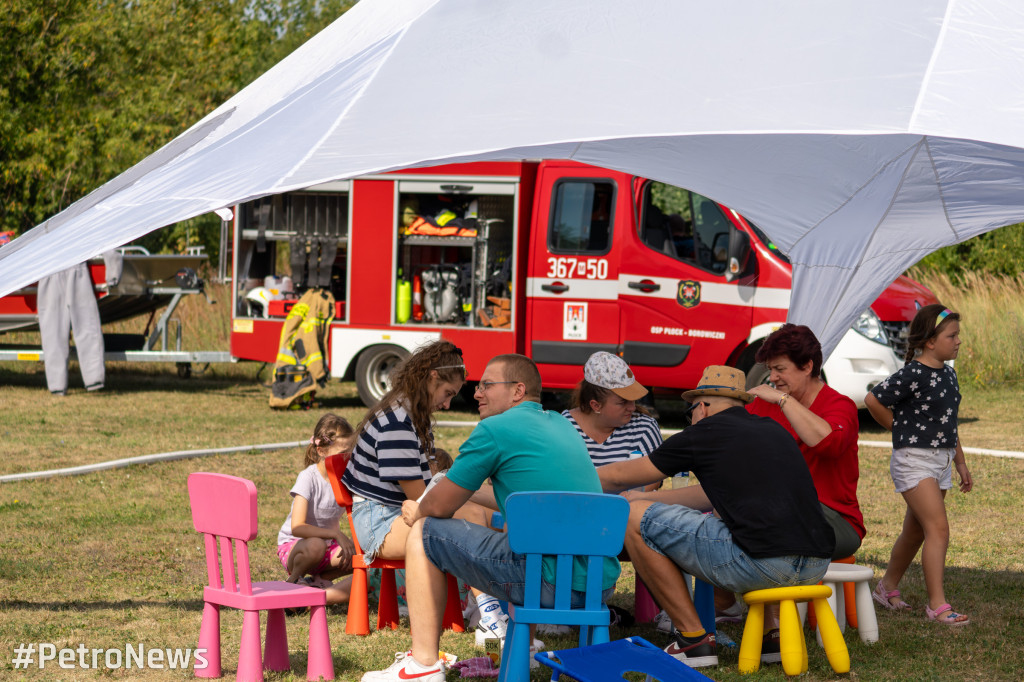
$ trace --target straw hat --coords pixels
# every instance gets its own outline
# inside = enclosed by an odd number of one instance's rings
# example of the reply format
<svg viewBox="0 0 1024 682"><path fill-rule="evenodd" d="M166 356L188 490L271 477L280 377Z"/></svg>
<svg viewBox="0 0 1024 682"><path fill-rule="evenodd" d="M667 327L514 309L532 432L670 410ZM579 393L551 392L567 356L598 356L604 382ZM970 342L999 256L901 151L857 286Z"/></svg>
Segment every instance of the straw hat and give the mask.
<svg viewBox="0 0 1024 682"><path fill-rule="evenodd" d="M598 351L591 355L584 367L584 379L591 384L610 390L625 400L637 400L649 392L637 380L626 362L619 357L611 353L603 351Z"/></svg>
<svg viewBox="0 0 1024 682"><path fill-rule="evenodd" d="M712 365L706 368L698 386L694 389L682 393L682 398L692 403L698 396L712 396L734 398L750 404L755 397L745 391L745 384L746 378L743 371L727 366Z"/></svg>

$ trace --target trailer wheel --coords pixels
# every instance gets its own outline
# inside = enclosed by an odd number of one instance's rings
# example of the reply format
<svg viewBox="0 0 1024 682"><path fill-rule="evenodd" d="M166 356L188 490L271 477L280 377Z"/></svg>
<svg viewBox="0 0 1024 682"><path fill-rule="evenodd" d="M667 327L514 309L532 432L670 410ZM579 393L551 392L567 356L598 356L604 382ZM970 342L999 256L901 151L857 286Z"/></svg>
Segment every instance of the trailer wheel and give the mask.
<svg viewBox="0 0 1024 682"><path fill-rule="evenodd" d="M177 363L177 373L180 378L184 379L188 379L192 376L192 371L191 364L182 362L183 363Z"/></svg>
<svg viewBox="0 0 1024 682"><path fill-rule="evenodd" d="M409 357L410 353L403 348L393 345L376 345L368 348L361 353L358 359L356 367L356 383L360 398L367 407L372 407L387 391L389 387L389 378L391 373L397 365Z"/></svg>

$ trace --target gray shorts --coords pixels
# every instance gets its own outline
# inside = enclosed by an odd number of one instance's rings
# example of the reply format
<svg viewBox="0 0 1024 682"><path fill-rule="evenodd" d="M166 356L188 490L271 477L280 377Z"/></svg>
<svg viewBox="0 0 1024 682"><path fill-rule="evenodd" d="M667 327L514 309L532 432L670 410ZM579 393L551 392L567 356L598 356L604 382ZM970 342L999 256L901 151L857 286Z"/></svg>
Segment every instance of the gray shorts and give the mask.
<svg viewBox="0 0 1024 682"><path fill-rule="evenodd" d="M905 447L893 451L890 463L890 473L897 493L901 493L914 489L923 479L932 478L937 479L940 490L948 490L952 488L952 461L956 448L921 448Z"/></svg>

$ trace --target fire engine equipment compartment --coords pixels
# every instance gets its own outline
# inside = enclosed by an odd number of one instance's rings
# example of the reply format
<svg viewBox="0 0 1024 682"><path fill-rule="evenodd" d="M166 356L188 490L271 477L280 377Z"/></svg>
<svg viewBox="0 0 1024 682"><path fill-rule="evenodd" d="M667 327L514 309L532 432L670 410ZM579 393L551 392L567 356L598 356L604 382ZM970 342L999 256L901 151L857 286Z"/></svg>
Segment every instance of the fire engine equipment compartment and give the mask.
<svg viewBox="0 0 1024 682"><path fill-rule="evenodd" d="M234 283L235 317L267 318L285 317L293 302L310 288L324 288L332 293L336 301L336 319L344 319L347 284L347 257L349 210L348 182L331 182L301 191L269 196L242 204L237 212L237 227L241 237L238 242Z"/></svg>
<svg viewBox="0 0 1024 682"><path fill-rule="evenodd" d="M488 182L435 182L424 180L401 180L398 184L398 226L399 245L395 270L405 274L399 277L400 292L404 277L408 277L412 293L412 314L403 320L402 306L396 305L395 323L412 325L423 324L469 327L510 328L512 319L511 298L515 184Z"/></svg>

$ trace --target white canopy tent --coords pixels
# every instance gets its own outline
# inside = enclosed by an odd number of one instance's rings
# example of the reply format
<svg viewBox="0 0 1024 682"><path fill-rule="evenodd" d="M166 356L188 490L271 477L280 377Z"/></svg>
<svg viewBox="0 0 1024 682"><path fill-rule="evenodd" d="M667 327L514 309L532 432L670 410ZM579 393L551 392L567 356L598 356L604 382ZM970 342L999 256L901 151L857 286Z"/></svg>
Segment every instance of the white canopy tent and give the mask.
<svg viewBox="0 0 1024 682"><path fill-rule="evenodd" d="M1024 5L1014 0L802 1L706 3L689 0L512 0L496 3L461 0L363 0L344 16L164 148L63 212L0 249L0 295L165 225L250 199L338 179L412 166L485 159L565 158L613 168L692 189L737 209L764 229L795 264L790 320L812 326L828 354L853 320L901 271L931 251L1024 218Z"/></svg>

